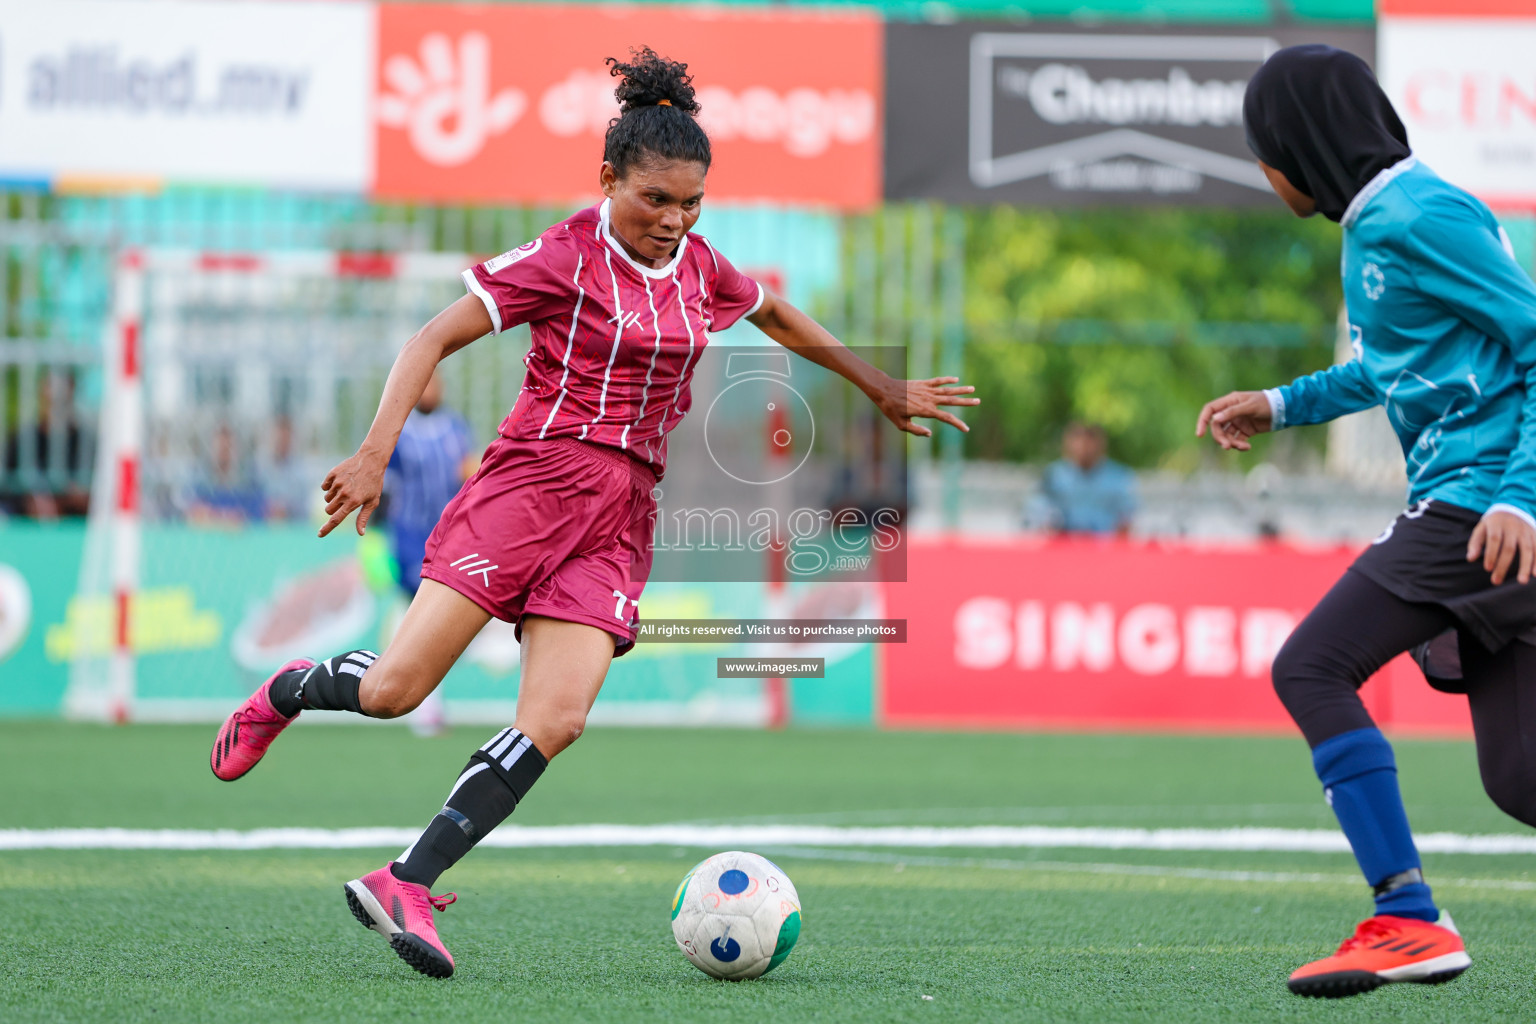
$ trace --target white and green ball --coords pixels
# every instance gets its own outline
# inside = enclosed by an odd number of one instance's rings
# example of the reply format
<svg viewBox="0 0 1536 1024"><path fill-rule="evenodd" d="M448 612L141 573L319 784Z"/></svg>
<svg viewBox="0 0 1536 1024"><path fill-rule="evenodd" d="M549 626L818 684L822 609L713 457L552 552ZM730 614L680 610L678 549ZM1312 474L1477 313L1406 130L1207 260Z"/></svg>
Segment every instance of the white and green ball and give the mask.
<svg viewBox="0 0 1536 1024"><path fill-rule="evenodd" d="M672 905L672 930L680 950L697 968L714 977L731 980L756 978L780 965L793 949L801 928L801 904L794 885L781 869L760 855L732 850L711 856L690 870L678 887Z"/></svg>

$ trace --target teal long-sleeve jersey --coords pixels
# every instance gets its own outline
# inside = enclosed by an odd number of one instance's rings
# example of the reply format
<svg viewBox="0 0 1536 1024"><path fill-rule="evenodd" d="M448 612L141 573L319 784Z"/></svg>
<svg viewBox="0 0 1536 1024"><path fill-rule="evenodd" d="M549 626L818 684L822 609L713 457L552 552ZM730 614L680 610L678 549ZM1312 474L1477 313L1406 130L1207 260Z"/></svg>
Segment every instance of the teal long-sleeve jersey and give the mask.
<svg viewBox="0 0 1536 1024"><path fill-rule="evenodd" d="M1500 506L1536 525L1536 285L1513 258L1508 238L1485 205L1410 157L1379 173L1352 201L1341 220L1344 230L1341 270L1354 359L1266 392L1274 414L1274 428L1323 422L1382 404L1406 457L1410 504L1429 497L1481 512Z"/></svg>

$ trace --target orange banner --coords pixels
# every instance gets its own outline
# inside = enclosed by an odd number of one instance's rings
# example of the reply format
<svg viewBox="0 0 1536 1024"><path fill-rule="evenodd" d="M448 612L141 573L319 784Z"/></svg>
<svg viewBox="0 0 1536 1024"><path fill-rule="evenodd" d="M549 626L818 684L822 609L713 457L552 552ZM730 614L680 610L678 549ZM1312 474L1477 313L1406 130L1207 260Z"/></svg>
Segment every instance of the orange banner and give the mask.
<svg viewBox="0 0 1536 1024"><path fill-rule="evenodd" d="M881 23L875 16L723 11L697 8L382 4L379 8L375 192L382 197L423 200L557 203L596 196L604 133L617 108L604 59L646 45L690 67L715 155L707 186L712 198L789 201L854 210L879 201L883 57Z"/></svg>

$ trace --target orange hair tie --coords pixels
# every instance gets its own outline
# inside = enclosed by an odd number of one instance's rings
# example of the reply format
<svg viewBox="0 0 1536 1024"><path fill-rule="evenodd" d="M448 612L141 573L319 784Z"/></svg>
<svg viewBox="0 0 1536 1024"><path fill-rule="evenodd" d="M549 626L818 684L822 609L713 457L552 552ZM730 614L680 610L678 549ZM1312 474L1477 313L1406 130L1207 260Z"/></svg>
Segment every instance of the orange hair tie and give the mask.
<svg viewBox="0 0 1536 1024"><path fill-rule="evenodd" d="M656 105L661 106L667 106L669 107L673 105L669 99L662 99L657 101Z"/></svg>

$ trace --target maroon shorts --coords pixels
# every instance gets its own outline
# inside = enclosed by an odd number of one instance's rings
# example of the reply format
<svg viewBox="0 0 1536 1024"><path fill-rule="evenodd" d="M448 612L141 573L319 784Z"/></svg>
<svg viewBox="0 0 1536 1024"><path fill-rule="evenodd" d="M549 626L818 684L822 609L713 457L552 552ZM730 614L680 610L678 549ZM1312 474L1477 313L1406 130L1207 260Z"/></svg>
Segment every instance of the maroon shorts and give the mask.
<svg viewBox="0 0 1536 1024"><path fill-rule="evenodd" d="M422 576L457 590L495 617L517 624L520 638L523 615L538 615L595 626L614 635L617 657L634 645L639 600L651 567L650 539L656 506L652 493L657 478L647 467L617 450L572 439L522 440L499 437L487 450L480 468L447 506L426 545Z"/></svg>

